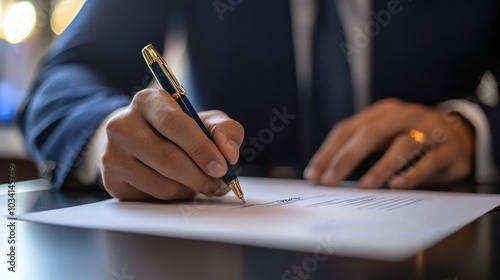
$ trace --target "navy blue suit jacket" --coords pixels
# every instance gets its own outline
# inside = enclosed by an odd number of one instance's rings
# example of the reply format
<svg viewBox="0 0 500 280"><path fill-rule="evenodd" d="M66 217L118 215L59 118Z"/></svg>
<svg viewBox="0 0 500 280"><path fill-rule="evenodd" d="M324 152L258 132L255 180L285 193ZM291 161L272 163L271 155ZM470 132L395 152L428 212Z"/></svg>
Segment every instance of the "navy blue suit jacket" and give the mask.
<svg viewBox="0 0 500 280"><path fill-rule="evenodd" d="M179 1L157 0L140 1L88 0L83 9L67 30L57 39L47 57L19 119L31 154L37 162L51 161L57 164L52 173L52 182L59 188L78 164L78 160L85 150L88 139L106 116L116 108L128 105L134 93L147 85L150 79L140 52L145 45L152 43L161 51L166 36L180 29L186 32L192 79L187 86L188 93L196 97L197 110L220 109L243 124L246 134L240 161L269 165L301 165L306 159L300 157L298 101L291 26L289 0L263 1L220 1L235 6L224 12L222 21L211 0L189 0ZM401 0L402 12L392 16L390 21L373 39L371 90L371 102L389 97L430 105L457 98L473 98L482 74L490 70L500 82L500 3L495 0L463 0L449 1L431 0L411 1ZM496 162L500 162L500 109L480 104L489 119ZM283 111L298 118L282 119L287 128L266 135L262 131L275 125L269 122ZM388 0L374 0L374 12L387 8ZM250 145L251 137L257 138L259 145Z"/></svg>

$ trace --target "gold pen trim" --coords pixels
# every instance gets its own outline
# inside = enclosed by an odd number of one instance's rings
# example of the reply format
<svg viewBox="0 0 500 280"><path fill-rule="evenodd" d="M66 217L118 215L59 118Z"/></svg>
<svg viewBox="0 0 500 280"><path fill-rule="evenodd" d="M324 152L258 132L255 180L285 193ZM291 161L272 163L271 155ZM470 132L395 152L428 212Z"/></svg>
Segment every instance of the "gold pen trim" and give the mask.
<svg viewBox="0 0 500 280"><path fill-rule="evenodd" d="M171 94L171 97L175 100L176 100L182 96L178 93L173 93L175 94Z"/></svg>
<svg viewBox="0 0 500 280"><path fill-rule="evenodd" d="M236 196L239 199L243 202L246 203L243 192L239 183L239 181L236 177L236 179L232 180L228 185L232 191Z"/></svg>
<svg viewBox="0 0 500 280"><path fill-rule="evenodd" d="M185 95L187 90L182 86L173 73L171 69L159 53L154 47L151 43L142 49L142 53L149 67L156 62L164 72L166 76L177 91L176 93L171 93L173 97L173 95L177 93L181 95Z"/></svg>

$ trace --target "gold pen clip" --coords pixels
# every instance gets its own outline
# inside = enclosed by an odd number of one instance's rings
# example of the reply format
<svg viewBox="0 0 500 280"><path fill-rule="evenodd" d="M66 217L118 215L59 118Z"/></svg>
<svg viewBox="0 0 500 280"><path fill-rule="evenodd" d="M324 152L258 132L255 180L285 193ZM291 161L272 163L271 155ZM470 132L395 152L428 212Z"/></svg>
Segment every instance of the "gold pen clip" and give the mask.
<svg viewBox="0 0 500 280"><path fill-rule="evenodd" d="M175 94L186 95L186 91L177 79L171 69L159 53L152 44L150 44L143 48L142 53L148 65L151 66L156 61L165 74L167 78L177 91L176 93L171 93L173 97Z"/></svg>

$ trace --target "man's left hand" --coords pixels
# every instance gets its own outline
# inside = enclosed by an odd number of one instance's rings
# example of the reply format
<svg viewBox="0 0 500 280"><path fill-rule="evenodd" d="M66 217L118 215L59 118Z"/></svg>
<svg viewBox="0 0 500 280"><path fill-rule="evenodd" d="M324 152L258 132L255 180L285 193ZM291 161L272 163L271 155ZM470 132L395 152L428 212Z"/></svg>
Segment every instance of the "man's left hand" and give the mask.
<svg viewBox="0 0 500 280"><path fill-rule="evenodd" d="M446 183L460 180L470 175L473 169L475 149L475 136L473 127L458 114L451 112L444 112L438 109L414 103L409 103L394 99L385 99L378 102L356 115L339 123L333 128L320 148L313 157L304 173L306 179L313 180L325 185L336 185L348 177L355 168L367 157L371 154L378 151L385 151L383 155L360 179L360 186L364 188L379 188L387 182L391 188L411 188L424 184ZM409 133L412 129L424 132L427 142L432 148L424 157L413 166L397 176L392 176L398 169L409 161L423 149L422 144L414 140Z"/></svg>

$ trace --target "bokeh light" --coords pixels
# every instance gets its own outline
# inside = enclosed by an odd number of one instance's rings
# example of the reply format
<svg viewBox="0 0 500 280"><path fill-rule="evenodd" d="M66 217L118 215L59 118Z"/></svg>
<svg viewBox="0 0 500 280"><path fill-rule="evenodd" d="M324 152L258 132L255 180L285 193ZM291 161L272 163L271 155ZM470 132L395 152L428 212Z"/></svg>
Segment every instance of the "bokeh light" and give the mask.
<svg viewBox="0 0 500 280"><path fill-rule="evenodd" d="M51 28L55 34L60 35L69 25L80 10L85 2L85 0L64 0L59 2L55 8L52 14L51 21Z"/></svg>
<svg viewBox="0 0 500 280"><path fill-rule="evenodd" d="M16 92L15 88L13 84L9 82L4 81L0 83L0 124L5 123L9 123L14 120L15 112L17 104L16 96Z"/></svg>
<svg viewBox="0 0 500 280"><path fill-rule="evenodd" d="M4 39L3 30L3 2L4 1L0 0L0 39Z"/></svg>
<svg viewBox="0 0 500 280"><path fill-rule="evenodd" d="M5 40L12 44L20 43L26 40L32 34L34 30L36 25L36 21L37 17L35 8L32 3L27 1L19 2L7 8L6 8L3 20L3 28Z"/></svg>

